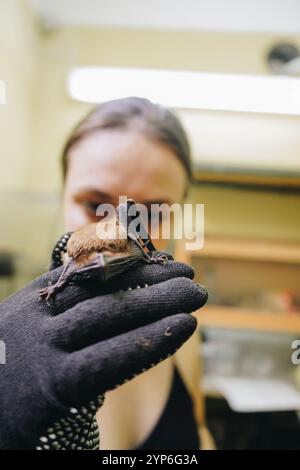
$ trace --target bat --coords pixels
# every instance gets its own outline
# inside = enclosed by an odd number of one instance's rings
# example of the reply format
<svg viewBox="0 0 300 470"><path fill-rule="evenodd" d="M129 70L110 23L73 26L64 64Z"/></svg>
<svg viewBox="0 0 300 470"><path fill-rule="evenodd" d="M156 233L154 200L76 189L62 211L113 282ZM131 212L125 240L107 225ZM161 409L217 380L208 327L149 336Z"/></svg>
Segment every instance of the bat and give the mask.
<svg viewBox="0 0 300 470"><path fill-rule="evenodd" d="M165 264L168 259L173 259L169 253L157 251L152 241L144 226L140 226L139 234L136 230L130 229L130 223L133 219L129 212L137 213L138 211L128 211L136 203L130 199L118 206L115 217L105 221L106 227L105 233L99 237L99 226L102 222L92 223L74 232L68 232L57 242L52 254L52 269L63 264L64 268L57 282L44 288L39 291L40 298L49 301L55 293L63 289L66 285L94 279L104 282L118 275L140 263L158 263ZM111 232L115 234L115 238L110 237ZM138 223L142 224L140 218Z"/></svg>

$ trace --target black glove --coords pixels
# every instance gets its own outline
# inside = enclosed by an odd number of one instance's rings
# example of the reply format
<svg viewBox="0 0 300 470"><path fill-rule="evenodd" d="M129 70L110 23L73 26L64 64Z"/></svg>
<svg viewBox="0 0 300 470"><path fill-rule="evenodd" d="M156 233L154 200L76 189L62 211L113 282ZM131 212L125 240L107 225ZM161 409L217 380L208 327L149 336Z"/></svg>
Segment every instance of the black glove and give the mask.
<svg viewBox="0 0 300 470"><path fill-rule="evenodd" d="M143 264L119 276L110 284L91 282L79 285L69 285L56 294L55 298L50 304L39 298L39 290L57 281L63 268L58 268L35 280L29 285L0 304L0 339L6 344L6 364L0 364L0 448L7 449L41 448L68 449L94 448L98 446L97 427L92 418L101 403L101 397L95 402L97 397L156 364L175 352L191 335L196 327L196 319L191 315L178 312L192 312L205 304L207 292L189 279L193 277L193 269L180 263L168 262L166 266ZM126 290L146 283L149 287Z"/></svg>

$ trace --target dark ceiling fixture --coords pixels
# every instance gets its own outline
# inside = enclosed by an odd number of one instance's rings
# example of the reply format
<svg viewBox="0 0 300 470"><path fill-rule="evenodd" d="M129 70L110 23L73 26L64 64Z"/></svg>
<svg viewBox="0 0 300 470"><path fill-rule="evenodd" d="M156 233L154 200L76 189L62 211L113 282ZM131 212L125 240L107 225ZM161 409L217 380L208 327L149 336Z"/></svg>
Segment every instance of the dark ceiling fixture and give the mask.
<svg viewBox="0 0 300 470"><path fill-rule="evenodd" d="M286 75L290 76L299 77L300 75L300 51L298 47L292 44L288 43L282 43L274 46L269 52L267 56L267 59L269 66L273 73L280 75Z"/></svg>

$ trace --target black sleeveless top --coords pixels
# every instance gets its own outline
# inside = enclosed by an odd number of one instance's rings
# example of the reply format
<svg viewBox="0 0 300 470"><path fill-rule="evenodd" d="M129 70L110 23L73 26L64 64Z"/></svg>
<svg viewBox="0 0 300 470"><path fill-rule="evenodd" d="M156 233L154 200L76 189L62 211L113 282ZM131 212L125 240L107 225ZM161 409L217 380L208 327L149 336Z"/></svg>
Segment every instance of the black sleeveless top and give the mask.
<svg viewBox="0 0 300 470"><path fill-rule="evenodd" d="M151 433L141 445L136 448L136 450L196 450L200 448L200 443L191 397L176 367L175 366L173 376L173 381L169 397L165 407L155 427Z"/></svg>
<svg viewBox="0 0 300 470"><path fill-rule="evenodd" d="M164 409L155 427L151 433L147 438L136 450L195 450L199 449L200 445L196 422L195 420L191 398L176 368L174 368L172 385L169 397ZM103 404L103 397L99 397L97 402L92 402L78 410L73 409L77 413L72 412L69 416L54 423L38 441L35 447L38 450L48 449L61 450L66 450L70 449L77 450L95 450L99 449L99 438L98 427L95 415L96 410Z"/></svg>

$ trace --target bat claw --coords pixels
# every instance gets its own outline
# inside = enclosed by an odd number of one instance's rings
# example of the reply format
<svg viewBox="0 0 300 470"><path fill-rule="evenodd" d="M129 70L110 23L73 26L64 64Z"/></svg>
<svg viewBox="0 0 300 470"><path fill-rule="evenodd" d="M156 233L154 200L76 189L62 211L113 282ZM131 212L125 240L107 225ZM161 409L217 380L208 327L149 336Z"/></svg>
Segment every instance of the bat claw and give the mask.
<svg viewBox="0 0 300 470"><path fill-rule="evenodd" d="M164 254L160 254L155 256L155 255L151 258L151 262L154 263L163 265L167 265L166 264L168 260L168 256Z"/></svg>
<svg viewBox="0 0 300 470"><path fill-rule="evenodd" d="M47 303L54 294L56 290L57 290L56 285L50 285L47 287L42 289L41 288L39 292L40 298L41 299L45 300Z"/></svg>

